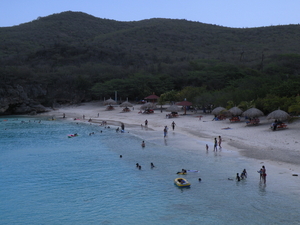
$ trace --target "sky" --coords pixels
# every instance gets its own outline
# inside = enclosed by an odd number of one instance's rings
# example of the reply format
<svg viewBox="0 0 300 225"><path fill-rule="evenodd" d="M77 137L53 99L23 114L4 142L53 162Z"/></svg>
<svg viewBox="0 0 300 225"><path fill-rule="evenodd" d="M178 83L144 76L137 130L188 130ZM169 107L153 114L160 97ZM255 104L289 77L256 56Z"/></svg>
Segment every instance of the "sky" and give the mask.
<svg viewBox="0 0 300 225"><path fill-rule="evenodd" d="M156 18L183 19L210 24L214 24L227 27L240 28L246 28L268 26L295 24L300 23L300 0L203 0L0 0L0 27L6 27L13 26L32 21L40 17L44 17L56 13L67 11L79 11L101 18L111 19L119 21L137 21L145 19Z"/></svg>

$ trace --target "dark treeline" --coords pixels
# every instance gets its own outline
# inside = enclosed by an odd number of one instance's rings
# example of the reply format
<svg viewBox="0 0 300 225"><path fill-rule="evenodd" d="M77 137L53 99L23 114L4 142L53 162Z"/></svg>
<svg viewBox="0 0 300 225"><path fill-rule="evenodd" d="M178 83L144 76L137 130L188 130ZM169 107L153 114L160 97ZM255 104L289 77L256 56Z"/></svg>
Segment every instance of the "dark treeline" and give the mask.
<svg viewBox="0 0 300 225"><path fill-rule="evenodd" d="M12 27L0 28L0 71L1 85L34 84L42 86L47 90L47 94L38 98L42 104L47 105L54 101L61 103L71 102L75 97L80 101L113 97L116 90L122 99L137 100L142 99L152 93L162 96L161 101L174 101L186 98L200 106L208 104L227 106L238 105L244 107L255 104L267 113L279 107L283 110L297 112L300 78L299 74L300 66L300 44L298 40L300 33L299 25L274 26L268 27L237 29L182 20L162 19L152 19L134 22L121 22L98 18L79 12L65 12L45 17L38 18L31 22Z"/></svg>

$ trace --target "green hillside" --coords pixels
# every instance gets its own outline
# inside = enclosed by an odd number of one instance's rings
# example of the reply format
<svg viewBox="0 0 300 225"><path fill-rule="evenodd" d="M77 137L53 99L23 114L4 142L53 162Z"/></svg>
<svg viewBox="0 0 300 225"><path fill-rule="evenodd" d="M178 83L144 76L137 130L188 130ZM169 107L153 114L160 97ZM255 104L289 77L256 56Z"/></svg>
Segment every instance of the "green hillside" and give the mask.
<svg viewBox="0 0 300 225"><path fill-rule="evenodd" d="M276 26L240 29L224 27L185 20L163 19L153 19L131 22L122 22L94 17L85 13L70 11L39 18L31 22L25 23L18 26L0 28L0 75L3 85L32 83L42 85L47 91L47 95L38 99L45 104L54 101L63 102L70 102L75 95L78 102L112 96L113 91L118 90L122 98L140 99L155 91L159 95L172 90L180 91L187 87L193 87L202 88L200 92L216 96L216 92L224 91L229 95L227 100L213 97L212 101L234 101L236 104L243 100L247 101L265 97L269 94L279 94L269 88L280 85L284 82L298 82L300 45L298 41L300 34L300 25ZM298 89L288 93L280 93L281 96L294 96ZM243 84L246 88L238 87Z"/></svg>

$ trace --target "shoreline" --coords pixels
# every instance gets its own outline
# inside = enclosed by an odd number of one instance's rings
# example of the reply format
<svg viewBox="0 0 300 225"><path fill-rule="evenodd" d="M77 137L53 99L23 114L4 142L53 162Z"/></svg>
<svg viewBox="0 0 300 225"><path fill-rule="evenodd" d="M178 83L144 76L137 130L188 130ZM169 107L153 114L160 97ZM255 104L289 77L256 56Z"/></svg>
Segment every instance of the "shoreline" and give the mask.
<svg viewBox="0 0 300 225"><path fill-rule="evenodd" d="M245 122L231 123L227 120L221 121L212 121L213 115L191 112L187 115L181 115L177 118L165 119L166 112L161 113L159 108L152 114L138 114L140 105L134 105L134 110L127 112L122 112L122 108L117 106L114 110L108 112L99 100L94 102L82 103L78 105L64 106L58 109L47 112L39 115L60 118L65 113L67 119L80 118L79 122L88 122L89 118L92 119L91 123L99 124L103 121L107 121L108 125L119 126L124 122L126 128L130 129L141 128L147 118L148 122L148 129L155 132L160 132L163 140L163 130L164 126L168 126L171 133L171 122L176 122L175 132L180 134L191 140L198 140L209 145L209 151L213 151L213 139L218 136L222 136L222 147L227 150L237 152L240 157L247 158L258 162L256 164L267 164L268 167L272 166L272 170L268 170L270 174L273 169L275 174L286 174L290 173L290 179L300 184L299 179L292 174L300 174L300 149L297 139L300 135L299 122L288 124L288 128L284 130L272 131L269 128L272 121L267 121L265 117L260 117L261 125L250 127L246 127ZM196 151L202 150L205 151L205 146L197 146ZM81 119L85 114L85 120ZM146 134L143 138L147 139Z"/></svg>

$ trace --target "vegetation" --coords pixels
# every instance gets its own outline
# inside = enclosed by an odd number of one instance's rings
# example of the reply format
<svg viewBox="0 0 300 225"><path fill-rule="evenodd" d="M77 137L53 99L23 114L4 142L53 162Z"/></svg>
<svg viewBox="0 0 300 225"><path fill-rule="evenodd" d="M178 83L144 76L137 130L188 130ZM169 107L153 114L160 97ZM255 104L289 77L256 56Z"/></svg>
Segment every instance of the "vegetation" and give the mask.
<svg viewBox="0 0 300 225"><path fill-rule="evenodd" d="M12 27L0 28L0 71L1 85L32 84L43 85L48 91L48 95L44 99L40 99L44 104L54 101L63 102L67 101L65 91L80 97L80 101L108 98L117 90L122 99L139 100L154 92L161 97L161 102L187 99L200 107L209 104L228 106L240 105L244 107L249 104L259 106L265 113L280 108L284 110L299 113L300 104L298 99L300 80L300 44L298 40L300 33L299 25L276 26L241 29L223 27L184 20L160 19L152 19L133 22L121 22L98 18L79 12L66 12L39 18L31 22Z"/></svg>

